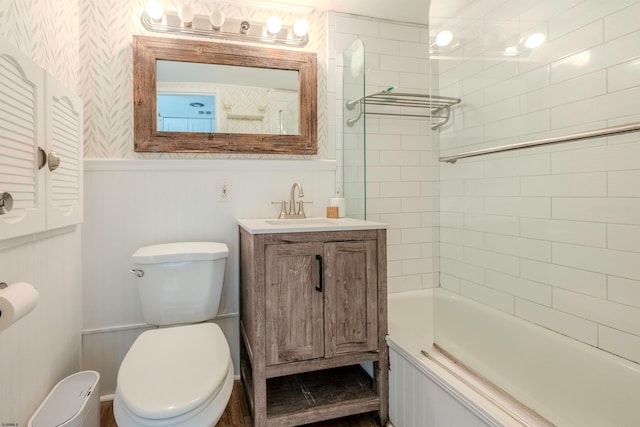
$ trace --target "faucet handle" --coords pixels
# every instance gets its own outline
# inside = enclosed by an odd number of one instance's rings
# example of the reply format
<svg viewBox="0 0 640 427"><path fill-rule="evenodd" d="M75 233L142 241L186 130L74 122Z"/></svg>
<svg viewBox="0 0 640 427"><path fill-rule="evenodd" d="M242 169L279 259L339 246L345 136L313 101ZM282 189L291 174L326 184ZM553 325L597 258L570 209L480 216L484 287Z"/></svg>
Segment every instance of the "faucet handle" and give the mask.
<svg viewBox="0 0 640 427"><path fill-rule="evenodd" d="M287 215L286 206L286 201L284 200L280 201L272 201L271 204L279 204L281 207L279 218L282 219Z"/></svg>
<svg viewBox="0 0 640 427"><path fill-rule="evenodd" d="M303 200L299 200L298 203L298 210L297 214L303 216L301 217L306 218L306 215L304 209L304 204L312 204L314 203L310 201L308 202Z"/></svg>

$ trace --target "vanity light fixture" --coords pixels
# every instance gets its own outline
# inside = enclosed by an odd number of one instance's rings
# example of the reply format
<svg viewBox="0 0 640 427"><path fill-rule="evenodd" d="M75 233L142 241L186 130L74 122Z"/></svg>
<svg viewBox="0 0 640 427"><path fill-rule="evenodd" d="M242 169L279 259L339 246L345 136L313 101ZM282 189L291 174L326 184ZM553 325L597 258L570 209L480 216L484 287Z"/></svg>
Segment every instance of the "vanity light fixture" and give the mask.
<svg viewBox="0 0 640 427"><path fill-rule="evenodd" d="M300 38L305 37L308 33L309 26L308 22L304 19L299 19L294 23L293 30L295 36Z"/></svg>
<svg viewBox="0 0 640 427"><path fill-rule="evenodd" d="M178 11L178 15L184 26L185 27L191 27L195 15L193 8L190 4L184 4L179 7Z"/></svg>
<svg viewBox="0 0 640 427"><path fill-rule="evenodd" d="M273 15L266 23L253 22L242 19L228 19L221 10L215 7L208 16L195 14L190 2L183 3L177 12L165 11L159 0L149 0L146 8L141 17L142 24L145 29L155 32L196 36L254 43L277 44L292 47L303 47L309 42L309 23L303 19L299 19L292 25L283 25L281 18Z"/></svg>
<svg viewBox="0 0 640 427"><path fill-rule="evenodd" d="M251 24L247 21L243 21L241 22L240 23L240 33L244 35L248 34L249 31L251 27Z"/></svg>
<svg viewBox="0 0 640 427"><path fill-rule="evenodd" d="M226 16L217 8L213 10L209 16L209 20L213 29L218 32L221 29L225 22Z"/></svg>
<svg viewBox="0 0 640 427"><path fill-rule="evenodd" d="M161 4L159 0L148 0L146 7L146 13L153 21L157 23L161 22L164 14L164 8L162 4Z"/></svg>
<svg viewBox="0 0 640 427"><path fill-rule="evenodd" d="M267 24L267 30L269 34L274 35L278 34L282 28L282 23L281 19L277 16L271 16L268 20L266 26Z"/></svg>

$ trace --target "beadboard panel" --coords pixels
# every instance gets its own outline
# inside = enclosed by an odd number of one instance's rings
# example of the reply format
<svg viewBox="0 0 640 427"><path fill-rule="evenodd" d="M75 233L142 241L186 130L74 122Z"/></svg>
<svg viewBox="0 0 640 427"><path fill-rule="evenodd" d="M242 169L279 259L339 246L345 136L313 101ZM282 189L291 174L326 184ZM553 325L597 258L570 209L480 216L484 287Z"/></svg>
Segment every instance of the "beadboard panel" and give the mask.
<svg viewBox="0 0 640 427"><path fill-rule="evenodd" d="M390 420L395 426L404 427L425 427L448 426L487 427L491 425L483 420L428 376L414 365L393 346L389 353L391 369L389 378L390 412Z"/></svg>
<svg viewBox="0 0 640 427"><path fill-rule="evenodd" d="M30 282L39 292L39 302L32 312L0 333L0 419L0 423L16 423L21 426L26 425L29 418L52 388L59 380L77 371L80 367L81 298L80 277L80 231L73 226L50 237L42 236L28 242L23 238L12 239L19 245L0 248L0 280L11 284L20 281Z"/></svg>
<svg viewBox="0 0 640 427"><path fill-rule="evenodd" d="M295 181L302 183L306 200L313 202L305 208L308 216L323 216L335 187L335 162L305 160L295 161L247 160L115 160L87 159L85 163L85 223L83 227L83 330L91 330L143 323L134 277L127 271L133 267L129 258L138 247L173 241L216 241L226 243L229 249L219 315L232 315L238 312L238 218L278 217L280 207L271 201L289 200L291 184ZM103 376L105 385L101 391L108 394L110 384L115 384L116 367L137 335L128 331L84 335L84 366L94 366ZM238 348L237 317L230 317L221 324L235 356ZM223 182L230 188L230 199L218 202L218 189ZM238 373L237 357L234 361Z"/></svg>

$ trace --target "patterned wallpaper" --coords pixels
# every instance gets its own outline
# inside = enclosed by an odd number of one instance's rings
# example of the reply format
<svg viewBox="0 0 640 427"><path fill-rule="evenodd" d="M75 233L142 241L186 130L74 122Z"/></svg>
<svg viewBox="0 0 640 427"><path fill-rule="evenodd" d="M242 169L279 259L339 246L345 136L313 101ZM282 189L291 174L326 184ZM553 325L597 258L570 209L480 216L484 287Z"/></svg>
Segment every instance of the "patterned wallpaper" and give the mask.
<svg viewBox="0 0 640 427"><path fill-rule="evenodd" d="M145 0L80 0L80 51L81 65L79 73L79 92L85 103L85 157L96 158L284 158L274 155L202 154L138 154L133 151L132 61L132 35L166 36L148 32L141 25L139 18L146 4ZM318 158L327 158L326 93L327 80L326 37L326 13L315 11L305 18L310 22L310 42L303 50L318 53ZM228 18L243 18L252 21L265 21L273 14L277 14L286 22L293 22L301 16L291 12L263 10L223 3L219 6ZM197 14L209 14L211 2L196 0L193 4ZM177 10L180 1L172 0L164 2L167 10ZM288 158L305 158L310 156L288 156Z"/></svg>
<svg viewBox="0 0 640 427"><path fill-rule="evenodd" d="M78 19L79 15L78 0L0 0L0 35L25 53L30 54L33 60L59 80L66 86L72 89L78 85L79 55L79 30Z"/></svg>
<svg viewBox="0 0 640 427"><path fill-rule="evenodd" d="M253 133L270 133L270 127L269 119L270 115L270 93L267 89L259 88L224 87L220 92L220 101L223 108L218 112L219 122L219 131L224 132ZM251 121L249 117L257 119ZM263 117L259 121L257 117Z"/></svg>

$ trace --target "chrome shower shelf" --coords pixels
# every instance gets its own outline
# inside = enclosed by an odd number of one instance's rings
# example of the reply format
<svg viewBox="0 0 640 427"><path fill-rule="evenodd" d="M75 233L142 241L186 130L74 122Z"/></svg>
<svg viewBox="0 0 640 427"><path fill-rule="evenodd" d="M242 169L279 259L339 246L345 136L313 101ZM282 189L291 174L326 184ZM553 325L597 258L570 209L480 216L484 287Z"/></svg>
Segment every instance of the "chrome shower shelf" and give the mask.
<svg viewBox="0 0 640 427"><path fill-rule="evenodd" d="M394 93L388 89L384 91L370 94L347 102L345 107L349 110L353 110L357 105L360 109L357 117L347 119L347 125L351 127L364 115L362 114L429 118L438 120L431 123L431 129L435 130L447 123L450 117L450 108L455 105L461 103L461 99L452 97L410 93ZM378 107L400 107L400 111L395 111ZM367 106L372 106L372 109L367 109Z"/></svg>

